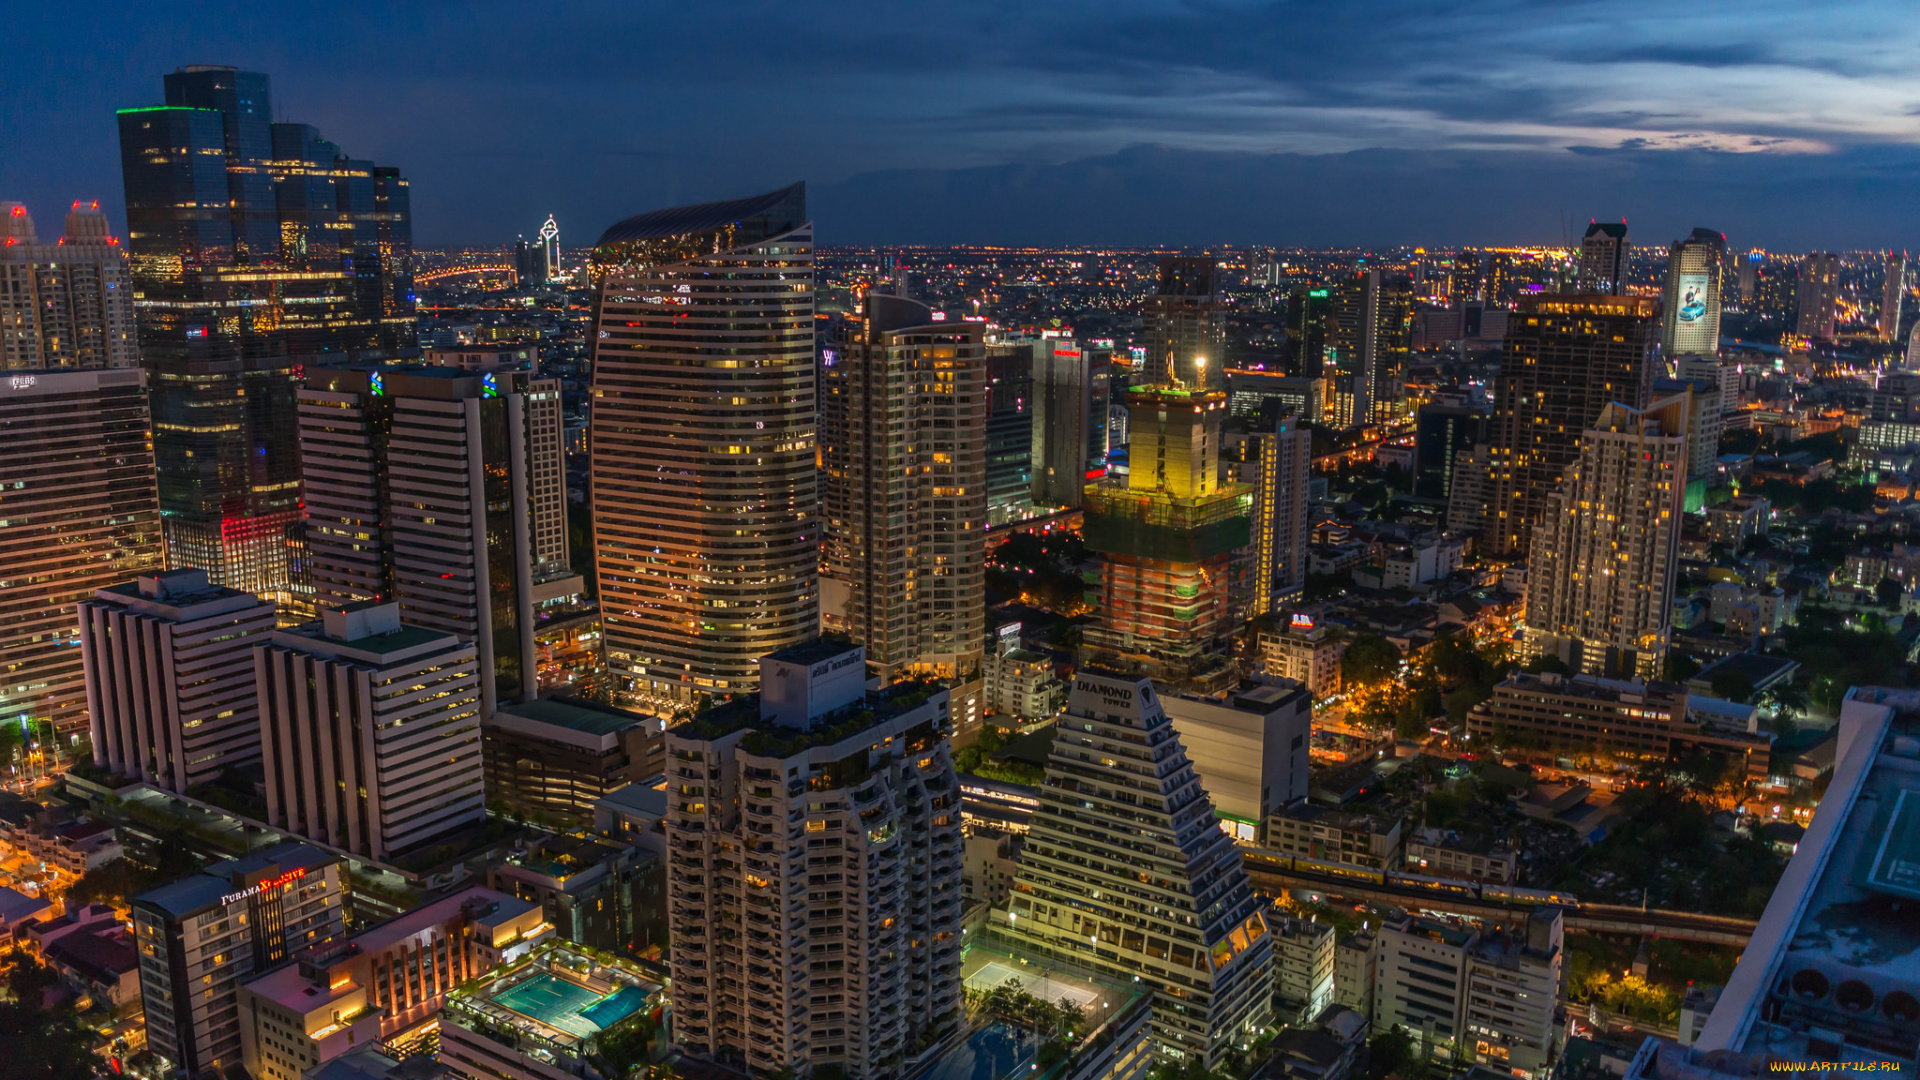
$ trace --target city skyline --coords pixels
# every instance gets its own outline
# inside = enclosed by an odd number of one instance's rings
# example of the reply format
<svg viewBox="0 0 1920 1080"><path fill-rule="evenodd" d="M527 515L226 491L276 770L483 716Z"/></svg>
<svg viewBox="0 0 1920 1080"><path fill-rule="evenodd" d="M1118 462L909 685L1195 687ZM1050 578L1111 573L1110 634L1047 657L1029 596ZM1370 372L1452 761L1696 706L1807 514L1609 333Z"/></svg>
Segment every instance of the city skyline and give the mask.
<svg viewBox="0 0 1920 1080"><path fill-rule="evenodd" d="M279 113L307 120L374 159L402 161L414 182L421 244L509 244L553 213L571 235L590 236L637 205L673 205L811 180L821 237L839 242L1366 243L1552 242L1588 219L1628 219L1638 235L1676 239L1709 220L1737 246L1810 249L1920 246L1920 229L1898 211L1920 192L1920 82L1899 58L1920 27L1892 4L1855 3L1808 12L1785 6L1701 7L1684 14L1558 7L1546 18L1515 5L1433 12L1391 5L1369 13L1135 3L1102 10L1070 5L992 13L894 9L824 15L768 9L740 14L788 43L774 59L700 9L625 16L575 6L533 13L503 7L482 19L373 7L321 17L209 10L202 19L127 10L81 65L53 45L67 29L50 14L23 13L2 135L22 152L0 166L0 190L45 215L77 198L99 198L117 227L124 219L109 142L113 109L150 98L152 67L217 63L276 74Z"/></svg>

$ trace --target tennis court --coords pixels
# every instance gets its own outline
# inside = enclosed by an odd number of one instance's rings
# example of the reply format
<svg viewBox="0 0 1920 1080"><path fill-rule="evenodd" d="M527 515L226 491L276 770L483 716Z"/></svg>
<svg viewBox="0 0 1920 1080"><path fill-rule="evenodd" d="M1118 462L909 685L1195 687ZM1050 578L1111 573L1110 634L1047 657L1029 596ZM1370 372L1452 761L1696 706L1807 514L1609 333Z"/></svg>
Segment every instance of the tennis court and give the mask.
<svg viewBox="0 0 1920 1080"><path fill-rule="evenodd" d="M1057 1005L1068 999L1087 1011L1100 999L1100 993L1084 984L1075 985L1050 977L1042 970L1020 969L992 960L964 979L968 991L987 991L1009 983L1037 999Z"/></svg>

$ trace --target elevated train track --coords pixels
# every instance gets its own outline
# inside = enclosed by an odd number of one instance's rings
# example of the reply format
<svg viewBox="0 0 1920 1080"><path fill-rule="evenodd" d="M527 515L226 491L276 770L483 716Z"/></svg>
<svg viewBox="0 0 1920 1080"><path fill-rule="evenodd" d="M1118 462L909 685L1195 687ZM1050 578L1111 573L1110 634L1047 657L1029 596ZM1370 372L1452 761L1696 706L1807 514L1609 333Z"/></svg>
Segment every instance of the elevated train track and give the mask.
<svg viewBox="0 0 1920 1080"><path fill-rule="evenodd" d="M1584 902L1574 895L1550 890L1529 890L1473 881L1378 871L1287 855L1255 847L1245 852L1245 867L1256 891L1273 895L1284 889L1316 891L1369 902L1494 920L1511 918L1531 907L1549 903L1564 909L1566 929L1609 933L1634 934L1744 947L1756 926L1753 920L1695 913Z"/></svg>

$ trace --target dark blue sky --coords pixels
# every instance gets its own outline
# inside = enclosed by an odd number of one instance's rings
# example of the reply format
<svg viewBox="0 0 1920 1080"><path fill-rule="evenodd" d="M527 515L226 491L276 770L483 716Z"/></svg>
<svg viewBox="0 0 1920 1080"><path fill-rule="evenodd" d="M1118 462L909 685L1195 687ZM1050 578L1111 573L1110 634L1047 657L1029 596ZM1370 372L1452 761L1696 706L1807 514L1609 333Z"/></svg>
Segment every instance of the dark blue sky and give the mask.
<svg viewBox="0 0 1920 1080"><path fill-rule="evenodd" d="M609 222L647 208L739 195L806 178L821 242L1439 244L1559 241L1563 222L1624 215L1639 243L1663 243L1700 224L1722 229L1737 247L1920 247L1920 5L1909 0L1704 2L1457 0L1254 2L1250 0L1044 0L535 3L253 3L21 4L9 13L9 62L0 71L0 198L25 201L50 233L70 199L98 197L121 220L114 108L160 101L162 73L184 63L229 63L271 75L277 117L313 123L353 155L399 165L412 181L418 243L500 243L556 212L566 241L586 244Z"/></svg>

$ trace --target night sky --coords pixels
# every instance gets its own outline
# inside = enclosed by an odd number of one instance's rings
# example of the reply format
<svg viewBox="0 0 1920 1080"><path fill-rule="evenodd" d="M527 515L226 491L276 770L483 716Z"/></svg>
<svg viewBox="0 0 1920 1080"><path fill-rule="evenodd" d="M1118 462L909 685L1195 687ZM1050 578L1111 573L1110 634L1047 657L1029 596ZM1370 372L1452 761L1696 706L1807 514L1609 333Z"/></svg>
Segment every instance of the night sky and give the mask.
<svg viewBox="0 0 1920 1080"><path fill-rule="evenodd" d="M276 118L312 123L353 156L399 166L412 182L418 245L501 244L557 213L564 243L588 244L607 223L650 208L743 195L807 179L819 242L1360 245L1558 242L1593 218L1626 218L1636 243L1664 244L1699 224L1722 230L1737 248L1920 248L1920 5L1911 0L1747 2L1245 2L1121 0L531 3L279 4L13 4L0 76L0 199L24 200L50 236L69 200L98 198L122 222L114 108L160 102L162 74L186 63L226 63L271 75Z"/></svg>

